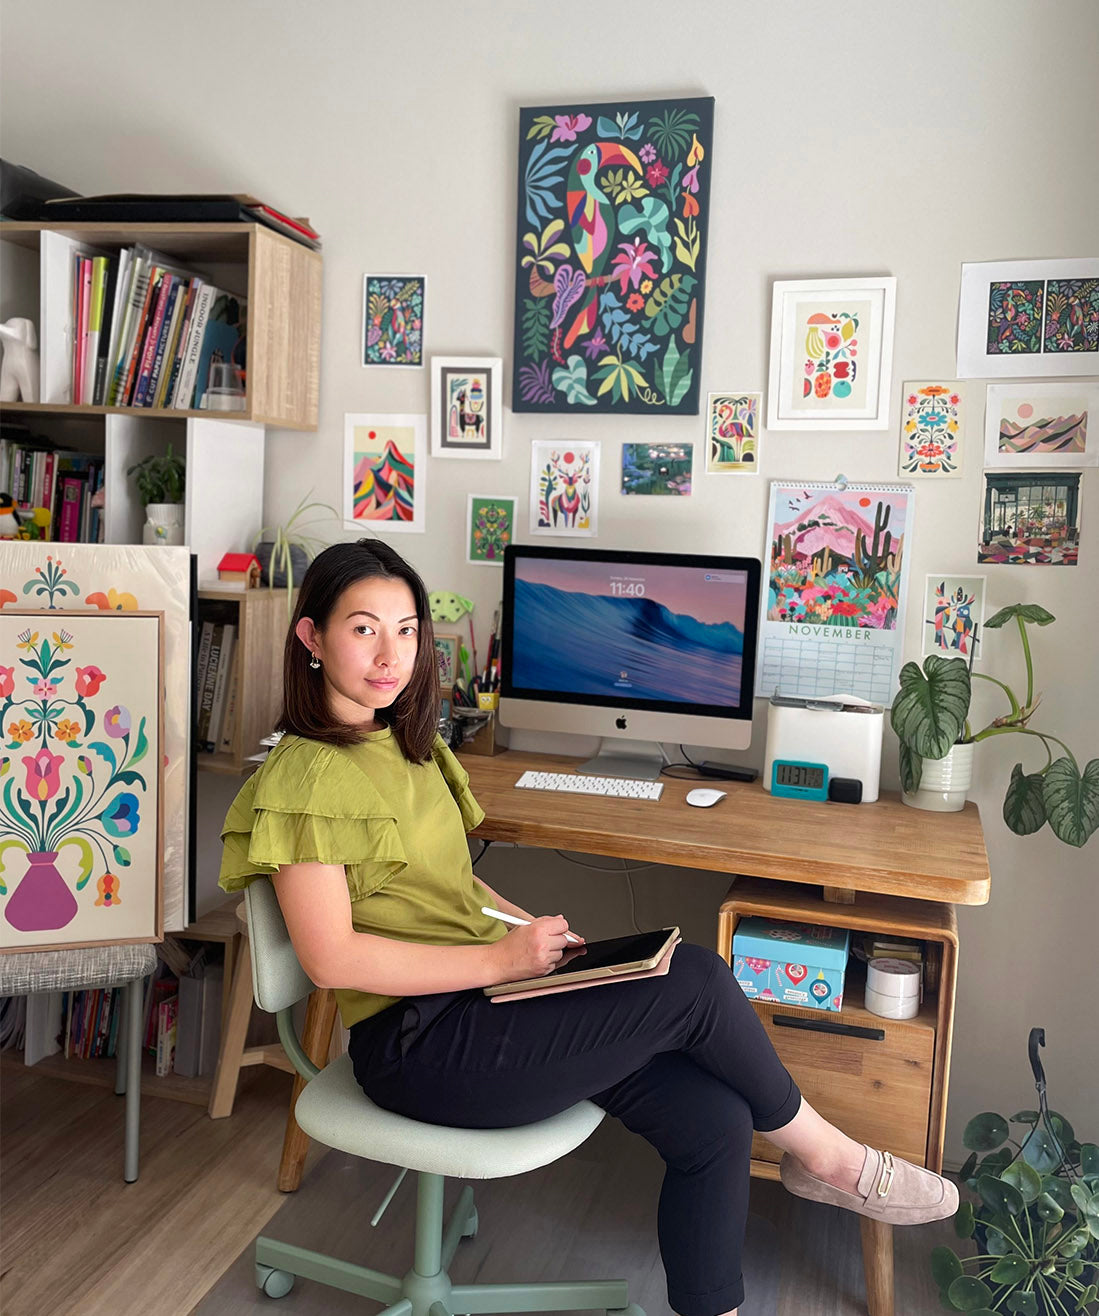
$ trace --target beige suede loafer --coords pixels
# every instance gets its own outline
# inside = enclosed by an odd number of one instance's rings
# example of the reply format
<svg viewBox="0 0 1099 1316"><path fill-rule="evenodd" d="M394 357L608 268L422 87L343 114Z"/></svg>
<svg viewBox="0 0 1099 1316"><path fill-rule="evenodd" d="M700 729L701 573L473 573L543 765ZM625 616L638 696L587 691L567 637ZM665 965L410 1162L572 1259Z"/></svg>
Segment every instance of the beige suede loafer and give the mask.
<svg viewBox="0 0 1099 1316"><path fill-rule="evenodd" d="M865 1144L864 1164L854 1192L842 1190L810 1174L798 1159L788 1152L783 1155L779 1164L781 1181L788 1191L806 1199L828 1203L889 1224L902 1225L922 1224L952 1215L958 1209L959 1193L955 1184L942 1176Z"/></svg>

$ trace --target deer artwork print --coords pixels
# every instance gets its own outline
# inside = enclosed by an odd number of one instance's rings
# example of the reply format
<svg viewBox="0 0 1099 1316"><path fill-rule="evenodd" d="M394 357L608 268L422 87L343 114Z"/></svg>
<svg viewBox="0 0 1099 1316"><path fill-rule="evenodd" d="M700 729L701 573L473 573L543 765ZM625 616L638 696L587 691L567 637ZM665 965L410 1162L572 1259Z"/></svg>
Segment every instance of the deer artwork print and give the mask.
<svg viewBox="0 0 1099 1316"><path fill-rule="evenodd" d="M567 451L562 454L554 450L542 472L539 509L539 524L546 527L582 530L590 529L591 492L591 453Z"/></svg>

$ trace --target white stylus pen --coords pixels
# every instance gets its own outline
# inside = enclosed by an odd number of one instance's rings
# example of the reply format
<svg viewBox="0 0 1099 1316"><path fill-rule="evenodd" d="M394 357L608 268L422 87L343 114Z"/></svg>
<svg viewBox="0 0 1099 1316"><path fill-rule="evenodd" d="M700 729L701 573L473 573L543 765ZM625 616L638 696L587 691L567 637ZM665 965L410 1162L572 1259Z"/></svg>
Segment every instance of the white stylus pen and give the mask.
<svg viewBox="0 0 1099 1316"><path fill-rule="evenodd" d="M513 925L529 925L530 921L489 907L481 907L482 913ZM567 941L578 943L580 939L566 931L565 936Z"/></svg>

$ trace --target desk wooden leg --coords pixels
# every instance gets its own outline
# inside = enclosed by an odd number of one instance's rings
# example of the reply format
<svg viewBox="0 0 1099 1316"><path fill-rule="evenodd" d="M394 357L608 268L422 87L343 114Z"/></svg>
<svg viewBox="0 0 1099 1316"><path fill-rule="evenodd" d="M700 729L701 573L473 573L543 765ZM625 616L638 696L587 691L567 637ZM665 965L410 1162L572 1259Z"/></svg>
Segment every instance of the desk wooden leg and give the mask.
<svg viewBox="0 0 1099 1316"><path fill-rule="evenodd" d="M334 992L327 989L315 989L309 998L302 1040L303 1048L310 1059L321 1069L326 1065L337 1008ZM297 1098L306 1084L300 1074L295 1074L291 1097L277 1182L278 1189L283 1192L295 1192L300 1184L309 1143L308 1137L299 1127L293 1114Z"/></svg>
<svg viewBox="0 0 1099 1316"><path fill-rule="evenodd" d="M859 1217L869 1316L894 1316L894 1279L893 1226L864 1216Z"/></svg>
<svg viewBox="0 0 1099 1316"><path fill-rule="evenodd" d="M208 1108L209 1117L213 1119L228 1117L232 1113L253 1001L250 949L246 938L242 937L236 955L230 990L229 1008L222 1034L218 1060Z"/></svg>

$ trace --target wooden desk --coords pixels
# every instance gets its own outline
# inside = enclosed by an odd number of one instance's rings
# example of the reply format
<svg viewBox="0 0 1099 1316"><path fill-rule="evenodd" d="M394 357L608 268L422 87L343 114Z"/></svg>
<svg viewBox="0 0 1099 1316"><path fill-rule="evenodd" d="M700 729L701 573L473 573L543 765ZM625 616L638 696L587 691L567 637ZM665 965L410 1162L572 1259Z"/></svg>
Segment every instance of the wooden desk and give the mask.
<svg viewBox="0 0 1099 1316"><path fill-rule="evenodd" d="M945 815L908 808L890 791L874 803L854 806L796 801L772 796L757 784L720 782L728 797L711 810L688 807L684 796L698 783L665 776L662 798L655 802L517 790L514 782L525 770L572 771L581 760L512 751L494 757L462 756L473 792L486 814L474 837L729 873L736 878L715 920L717 949L730 961L732 932L740 915L762 914L919 938L938 956L939 982L914 1021L887 1021L865 1011L854 961L842 1011L827 1020L882 1027L884 1047L831 1034L770 1026L774 1013L820 1019L820 1012L753 1001L782 1058L816 1109L851 1135L941 1171L957 968L957 931L954 904L986 904L991 889L988 862L977 806L969 802L961 812ZM893 1316L892 1228L860 1216L869 1316ZM752 1176L778 1179L777 1150L757 1134L751 1164ZM871 1120L863 1129L858 1122L867 1110Z"/></svg>

